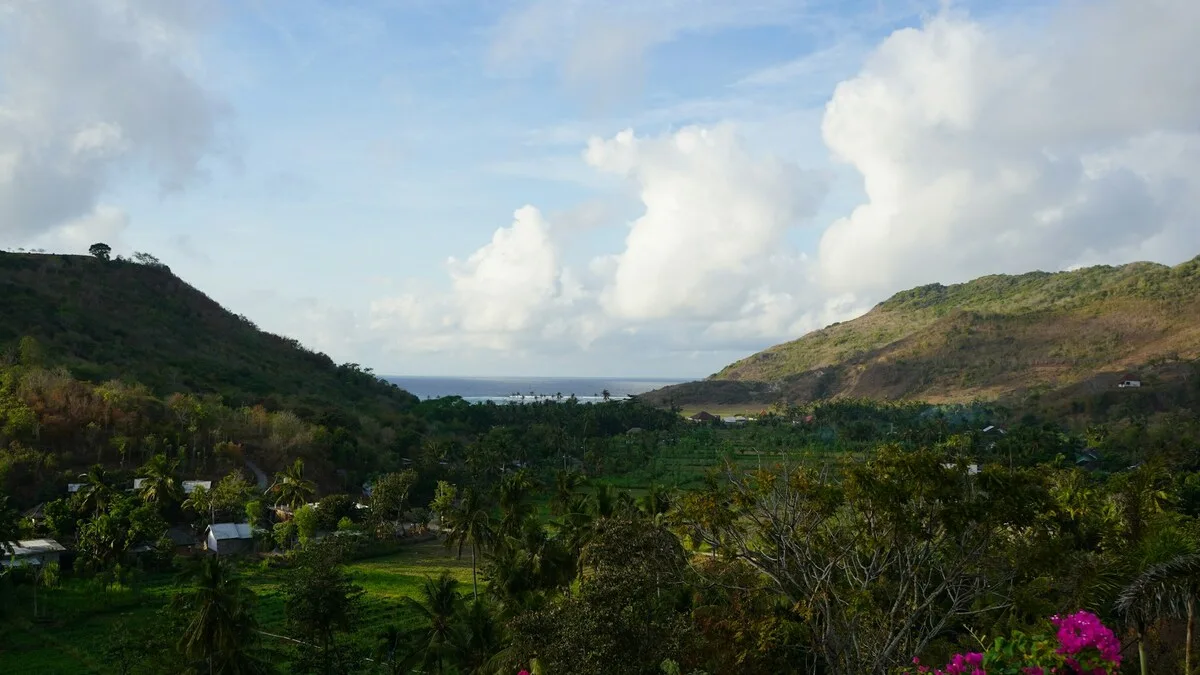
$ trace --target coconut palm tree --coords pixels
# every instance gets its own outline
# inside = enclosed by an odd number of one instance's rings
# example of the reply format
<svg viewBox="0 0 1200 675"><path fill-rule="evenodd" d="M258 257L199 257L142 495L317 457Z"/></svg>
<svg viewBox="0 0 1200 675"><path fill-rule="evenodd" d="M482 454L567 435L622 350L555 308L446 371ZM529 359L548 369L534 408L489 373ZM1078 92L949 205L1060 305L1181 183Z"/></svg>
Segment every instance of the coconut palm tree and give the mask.
<svg viewBox="0 0 1200 675"><path fill-rule="evenodd" d="M139 495L145 502L154 503L161 505L181 502L183 498L183 491L180 483L176 477L179 461L170 462L164 454L159 454L152 457L148 462L139 469L138 474L141 480Z"/></svg>
<svg viewBox="0 0 1200 675"><path fill-rule="evenodd" d="M567 511L576 490L586 483L586 477L579 472L567 470L558 470L555 475L555 489L550 501L550 512L555 515L564 515Z"/></svg>
<svg viewBox="0 0 1200 675"><path fill-rule="evenodd" d="M257 634L257 623L253 611L255 597L252 591L243 585L231 568L219 557L204 558L190 574L193 582L191 591L176 598L176 608L188 617L179 642L179 650L198 665L195 671L236 675L248 675L261 673L267 670L254 652Z"/></svg>
<svg viewBox="0 0 1200 675"><path fill-rule="evenodd" d="M494 529L489 505L483 500L478 491L469 488L464 491L461 499L449 513L449 529L446 540L446 546L457 547L457 555L461 557L466 546L471 546L473 598L478 599L477 568L477 557L494 539Z"/></svg>
<svg viewBox="0 0 1200 675"><path fill-rule="evenodd" d="M314 482L303 477L304 466L303 460L298 458L288 467L284 471L276 473L274 483L266 490L276 496L276 505L283 505L294 509L308 502L316 494L316 486Z"/></svg>
<svg viewBox="0 0 1200 675"><path fill-rule="evenodd" d="M414 650L403 665L410 667L418 664L423 671L433 667L440 674L456 650L456 620L463 600L458 592L458 581L445 572L436 578L426 578L420 590L419 599L406 598L406 603L418 617L419 625L410 634Z"/></svg>
<svg viewBox="0 0 1200 675"><path fill-rule="evenodd" d="M97 464L92 466L90 470L83 476L84 482L78 493L81 505L85 510L90 509L97 514L105 509L111 499L113 493L112 482L110 477L103 467Z"/></svg>
<svg viewBox="0 0 1200 675"><path fill-rule="evenodd" d="M1195 627L1195 605L1200 593L1200 554L1184 554L1160 564L1149 567L1122 591L1116 602L1117 609L1133 623L1137 630L1139 659L1142 675L1147 674L1147 667L1143 635L1146 627L1155 620L1168 617L1186 617L1185 658L1185 673L1192 673L1191 649Z"/></svg>

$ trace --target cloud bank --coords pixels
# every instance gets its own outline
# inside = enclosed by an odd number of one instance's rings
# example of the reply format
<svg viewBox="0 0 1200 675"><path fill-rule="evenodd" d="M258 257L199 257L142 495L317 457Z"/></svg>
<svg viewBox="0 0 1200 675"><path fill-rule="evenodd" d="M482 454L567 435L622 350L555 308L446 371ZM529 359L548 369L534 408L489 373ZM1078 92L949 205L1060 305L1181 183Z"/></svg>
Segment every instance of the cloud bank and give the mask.
<svg viewBox="0 0 1200 675"><path fill-rule="evenodd" d="M198 66L192 46L196 33L208 20L201 0L163 3L156 0L55 1L9 0L0 3L0 154L0 245L19 245L40 239L62 245L120 233L125 217L117 208L100 203L117 176L148 174L165 191L181 188L197 176L201 159L214 148L224 107L199 85L193 71Z"/></svg>
<svg viewBox="0 0 1200 675"><path fill-rule="evenodd" d="M628 227L622 248L594 256L586 266L567 266L558 227L530 205L463 262L449 261L450 292L438 295L407 294L374 303L373 321L405 333L405 348L553 349L555 345L626 344L634 335L662 350L754 349L860 313L893 292L921 283L961 281L985 274L1148 259L1175 262L1200 252L1200 71L1183 65L1200 62L1200 3L1184 0L1108 0L1065 4L1046 24L984 23L948 8L916 27L897 31L870 50L857 74L836 86L825 108L821 134L833 158L856 170L867 200L830 223L812 223L828 190L829 176L781 158L752 152L731 126L691 127L655 137L628 131L588 142L582 160L594 171L624 178L641 203L641 214L630 223L610 222L607 227ZM508 35L494 46L493 58L516 58L526 36L564 30L583 5L539 3L512 19ZM819 242L809 251L793 245L788 233L801 226L820 228ZM547 59L569 47L551 40L525 58ZM754 86L801 86L788 76Z"/></svg>

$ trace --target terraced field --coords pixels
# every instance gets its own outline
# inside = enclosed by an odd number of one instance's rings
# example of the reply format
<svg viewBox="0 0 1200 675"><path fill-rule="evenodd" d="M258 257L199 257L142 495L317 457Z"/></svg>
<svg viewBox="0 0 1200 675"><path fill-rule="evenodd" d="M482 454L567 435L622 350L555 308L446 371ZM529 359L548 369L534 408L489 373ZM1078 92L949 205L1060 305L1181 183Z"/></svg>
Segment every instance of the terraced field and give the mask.
<svg viewBox="0 0 1200 675"><path fill-rule="evenodd" d="M39 596L41 615L52 617L51 622L32 622L32 606L15 608L0 628L0 673L7 675L46 675L50 673L103 674L119 672L103 656L115 633L138 629L154 619L156 610L169 600L175 589L173 575L165 574L144 579L137 589L106 590L99 585L73 582ZM356 562L348 566L356 581L366 590L365 604L359 632L372 637L391 623L403 628L411 626L412 616L403 599L417 596L423 579L446 570L462 582L464 592L470 592L471 572L469 554L459 561L437 540L411 544L398 553ZM269 634L288 635L278 573L247 569L249 585L258 596L260 628Z"/></svg>

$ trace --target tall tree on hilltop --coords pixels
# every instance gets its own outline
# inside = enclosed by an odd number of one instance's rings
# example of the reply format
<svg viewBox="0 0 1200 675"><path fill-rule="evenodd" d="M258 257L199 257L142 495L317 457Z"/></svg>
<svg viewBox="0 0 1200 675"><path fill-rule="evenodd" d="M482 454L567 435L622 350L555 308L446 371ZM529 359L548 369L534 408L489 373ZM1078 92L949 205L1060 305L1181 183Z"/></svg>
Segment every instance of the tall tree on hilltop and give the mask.
<svg viewBox="0 0 1200 675"><path fill-rule="evenodd" d="M109 261L110 259L112 248L108 245L102 242L98 242L91 245L88 250L89 254L102 261Z"/></svg>

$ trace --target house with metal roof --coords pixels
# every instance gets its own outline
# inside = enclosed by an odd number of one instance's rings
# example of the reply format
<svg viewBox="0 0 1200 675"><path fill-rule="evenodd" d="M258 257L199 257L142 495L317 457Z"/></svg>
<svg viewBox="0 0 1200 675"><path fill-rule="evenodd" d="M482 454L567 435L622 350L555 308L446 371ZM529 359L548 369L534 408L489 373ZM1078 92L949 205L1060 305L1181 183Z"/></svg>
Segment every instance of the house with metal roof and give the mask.
<svg viewBox="0 0 1200 675"><path fill-rule="evenodd" d="M66 551L66 548L53 539L34 539L4 543L0 542L0 566L6 567L24 565L40 566L46 564L59 562L61 554Z"/></svg>

